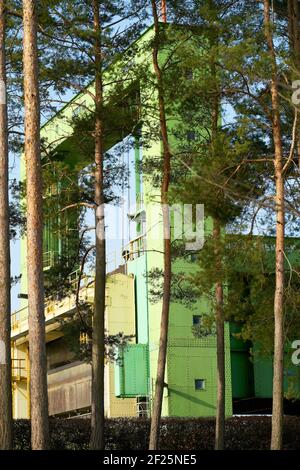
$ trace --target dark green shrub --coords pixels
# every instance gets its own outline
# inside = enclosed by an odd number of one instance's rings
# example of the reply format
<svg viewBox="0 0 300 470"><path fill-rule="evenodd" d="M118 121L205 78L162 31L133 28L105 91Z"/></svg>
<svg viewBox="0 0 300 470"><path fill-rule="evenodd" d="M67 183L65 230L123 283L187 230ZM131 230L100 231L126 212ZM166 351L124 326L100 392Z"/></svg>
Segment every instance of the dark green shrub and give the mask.
<svg viewBox="0 0 300 470"><path fill-rule="evenodd" d="M161 450L175 450L179 451L198 450L212 450L214 446L214 419L206 418L163 418L161 428ZM226 420L226 450L269 450L271 430L271 417L265 417L249 416L251 417L236 417ZM105 433L107 450L147 450L150 422L146 419L123 418L121 419L107 419ZM89 419L78 418L70 419L55 419L50 419L51 445L52 449L63 450L79 450L89 449L90 425ZM300 450L300 417L287 416L284 421L284 448L291 450ZM26 420L17 420L14 425L14 441L15 449L27 451L30 447L30 423Z"/></svg>

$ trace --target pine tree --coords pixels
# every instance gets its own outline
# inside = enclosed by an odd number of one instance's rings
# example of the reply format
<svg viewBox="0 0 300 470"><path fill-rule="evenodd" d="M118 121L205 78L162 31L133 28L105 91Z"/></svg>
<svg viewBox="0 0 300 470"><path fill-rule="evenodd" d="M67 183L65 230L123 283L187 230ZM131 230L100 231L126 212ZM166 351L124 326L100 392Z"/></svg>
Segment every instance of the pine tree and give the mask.
<svg viewBox="0 0 300 470"><path fill-rule="evenodd" d="M272 429L271 447L272 451L281 449L282 443L283 410L283 364L284 342L284 261L285 217L284 186L282 145L281 124L279 108L278 77L276 58L272 34L272 25L270 17L270 4L269 0L264 0L264 21L265 35L269 53L272 72L270 90L272 102L272 126L275 156L274 157L274 174L276 186L275 199L276 221L276 278L274 302L274 315L275 319L274 342L274 367L273 390Z"/></svg>
<svg viewBox="0 0 300 470"><path fill-rule="evenodd" d="M49 443L47 376L45 334L43 267L43 216L41 155L40 142L40 110L37 39L37 27L36 6L34 0L23 0L24 48L23 56L24 70L25 134L26 183L27 209L27 262L28 284L29 334L30 374L31 441L33 450L48 449Z"/></svg>
<svg viewBox="0 0 300 470"><path fill-rule="evenodd" d="M158 57L160 45L160 28L156 2L152 0L152 10L154 22L154 37L152 54L153 60L153 65L157 81L158 97L160 129L163 146L163 174L161 188L161 201L163 216L164 256L164 265L163 274L164 278L163 287L162 307L160 333L159 350L156 381L151 422L149 449L154 450L158 449L160 430L160 425L166 364L170 302L171 284L171 253L170 226L169 203L168 191L169 191L171 167L171 152L168 133L166 116L165 103L164 86L162 72L159 63Z"/></svg>
<svg viewBox="0 0 300 470"><path fill-rule="evenodd" d="M55 90L59 92L63 91L66 85L72 89L87 94L92 100L92 105L86 110L85 117L87 122L92 125L92 130L87 130L86 136L92 135L94 168L92 179L94 186L94 193L89 201L74 201L72 207L87 205L94 208L95 214L96 235L95 240L95 280L94 309L92 327L90 333L92 344L92 406L91 421L92 429L90 445L92 449L104 449L104 376L105 334L104 324L105 316L106 252L104 208L105 198L105 178L104 163L105 157L104 142L110 129L106 121L104 101L104 87L103 76L105 68L123 51L131 39L135 37L137 31L142 25L137 28L135 14L141 10L142 2L117 2L113 0L105 1L87 0L83 2L77 2L74 11L74 2L61 1L53 9L51 3L48 12L51 19L46 30L54 42L51 46L51 51L55 51L58 59L56 63L52 62L50 67L43 70L44 76L51 79ZM84 135L85 119L72 123ZM129 24L133 17L133 25L124 27L125 32L121 33L118 28L126 18ZM118 89L116 95L112 95L112 100L117 100ZM119 78L117 88L122 89ZM89 247L87 252L91 252L94 247ZM71 52L68 44L72 44Z"/></svg>
<svg viewBox="0 0 300 470"><path fill-rule="evenodd" d="M183 201L204 202L206 215L212 216L213 227L211 236L213 241L199 255L200 273L195 277L194 282L202 295L206 294L211 301L214 309L215 330L217 339L217 382L218 383L215 449L224 449L225 419L225 366L224 329L226 297L224 293L227 265L223 266L224 256L223 238L226 226L231 223L243 212L246 205L250 201L254 202L258 196L257 185L263 182L259 172L255 183L255 166L251 160L251 155L257 144L257 137L251 142L244 132L240 137L233 125L222 126L221 113L225 100L231 99L232 103L239 100L240 90L235 78L236 71L232 68L240 61L242 47L248 47L244 34L245 21L243 19L247 6L243 1L234 6L228 2L197 2L197 7L189 13L180 5L179 10L187 22L194 21L199 25L199 39L195 36L203 52L201 58L190 62L190 67L194 69L194 78L189 84L186 94L190 108L188 113L182 108L182 117L187 116L186 127L194 130L198 138L194 144L190 143L186 157L190 163L185 165L190 171L185 180L180 176L178 182L182 187ZM211 251L209 264L205 264L205 251ZM199 70L206 70L199 78ZM203 270L206 281L203 283ZM265 188L262 183L261 194ZM261 140L260 149L264 148ZM213 289L214 299L210 294ZM230 47L232 41L236 46Z"/></svg>
<svg viewBox="0 0 300 470"><path fill-rule="evenodd" d="M105 339L105 302L106 268L105 229L104 206L104 152L102 112L103 102L102 59L101 34L100 11L99 12L100 4L98 0L93 0L95 46L95 139L95 203L97 207L95 220L96 230L96 245L94 307L93 322L92 345L92 404L91 427L92 431L91 438L91 449L104 449L104 363L105 347L104 343Z"/></svg>
<svg viewBox="0 0 300 470"><path fill-rule="evenodd" d="M5 2L1 2L0 5L0 450L12 449L12 387L11 376L12 372L11 365L10 314L11 316L10 293L10 251L9 208L8 185L9 178L8 149L8 119L7 115L6 74L6 43L5 38L6 34L5 7Z"/></svg>

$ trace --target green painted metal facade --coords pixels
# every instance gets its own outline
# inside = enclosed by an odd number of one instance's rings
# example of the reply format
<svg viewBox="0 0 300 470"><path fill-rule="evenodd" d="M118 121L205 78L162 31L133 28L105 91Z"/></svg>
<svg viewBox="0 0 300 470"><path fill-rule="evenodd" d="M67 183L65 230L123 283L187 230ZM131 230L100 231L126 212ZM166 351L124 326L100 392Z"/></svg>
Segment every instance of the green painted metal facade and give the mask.
<svg viewBox="0 0 300 470"><path fill-rule="evenodd" d="M273 367L273 360L271 356L265 357L258 353L258 347L254 348L255 354L253 362L254 367L255 387L255 396L259 398L270 398L272 395ZM284 393L287 398L294 399L300 399L300 367L291 363L291 357L290 350L287 346L284 359Z"/></svg>
<svg viewBox="0 0 300 470"><path fill-rule="evenodd" d="M150 179L139 174L137 170L139 161L143 158L161 156L161 142L155 140L141 150L138 139L135 135L136 187L137 215L145 214L146 220L146 229L140 217L137 222L137 235L143 238L143 248L138 254L127 261L127 274L133 274L135 282L136 326L136 343L123 351L121 365L115 366L115 378L116 396L123 397L143 396L153 398L156 375L159 341L161 309L161 302L151 303L149 297L148 273L153 269L163 267L163 246L161 209L154 208L154 202L157 198L157 189L153 188ZM217 391L216 374L216 340L213 335L199 340L193 335L193 316L207 314L210 308L206 299L200 297L192 309L172 302L170 311L169 337L163 406L163 414L170 416L215 416ZM226 407L226 416L232 415L232 398L259 397L270 397L272 390L272 362L266 358L252 362L250 358L249 345L237 340L234 335L237 331L237 326L226 324L225 333ZM42 137L50 144L65 136L57 149L65 154L67 162L72 165L80 162L83 168L87 163L84 156L80 154L73 136L70 122L72 114L80 102L85 102L86 106L94 107L88 94L81 93L73 100L42 129ZM154 123L159 121L156 89L151 93L138 84L134 84L139 90L141 105L141 116L149 107ZM151 51L145 52L144 47L154 34L151 27L135 44L136 63L148 63L152 72ZM287 388L294 384L298 391L300 385L299 370L289 367L286 377ZM26 242L22 242L22 292L26 292ZM51 226L46 233L45 242L51 252L59 249L59 241L51 237ZM195 269L191 263L173 263L173 272L188 271ZM106 150L126 136L122 134L105 143ZM171 127L180 120L180 116L170 119ZM206 231L211 231L211 221L206 220ZM142 132L148 133L147 124L142 123ZM119 65L119 73L126 62L126 53L123 62ZM204 385L200 390L196 385L199 381ZM164 60L166 51L160 55L160 61ZM139 43L143 52L137 53ZM105 91L109 97L110 90L107 86ZM129 77L129 86L132 82ZM108 69L107 76L111 73Z"/></svg>
<svg viewBox="0 0 300 470"><path fill-rule="evenodd" d="M232 386L232 393L233 399L240 399L254 396L254 378L253 363L251 357L250 350L251 344L238 339L236 335L240 332L240 326L232 322L230 325L230 340L231 362Z"/></svg>
<svg viewBox="0 0 300 470"><path fill-rule="evenodd" d="M127 398L139 396L148 396L148 379L149 375L148 371L149 363L149 359L148 344L133 344L120 351L119 363L115 364L115 396L123 398Z"/></svg>

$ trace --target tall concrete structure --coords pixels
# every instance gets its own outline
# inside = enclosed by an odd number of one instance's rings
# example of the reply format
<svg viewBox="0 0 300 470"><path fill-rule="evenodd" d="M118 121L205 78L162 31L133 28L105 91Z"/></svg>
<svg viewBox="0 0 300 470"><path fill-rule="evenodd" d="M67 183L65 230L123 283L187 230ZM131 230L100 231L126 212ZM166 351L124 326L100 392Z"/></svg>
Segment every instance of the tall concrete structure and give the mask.
<svg viewBox="0 0 300 470"><path fill-rule="evenodd" d="M150 177L139 172L139 161L162 156L162 144L156 136L143 147L140 135L146 134L159 123L157 92L136 73L140 66L153 75L150 41L153 37L152 26L104 74L105 106L110 109L115 84L122 80L122 91L119 104L123 124L104 142L107 151L130 135L135 141L135 163L134 212L129 215L135 227L135 237L122 247L124 267L124 273L110 274L107 281L106 316L107 331L112 334L120 332L135 336L126 349L120 352L120 360L115 364L107 363L105 408L108 417L150 415L156 375L160 327L161 301L151 302L149 275L153 269L161 269L163 265L163 237L161 208L157 202L157 190L153 185ZM193 333L193 327L201 321L201 316L209 311L210 306L207 299L199 298L192 309L172 301L170 311L169 338L163 404L163 416L215 416L217 389L216 376L216 339L214 334L198 340ZM46 302L45 309L48 368L49 409L50 415L68 415L89 413L90 408L90 387L91 373L89 363L75 362L62 333L60 320L75 311L75 296L71 295L59 300ZM42 127L42 139L52 152L63 157L66 164L73 168L76 164L83 168L91 163L82 152L72 129L72 119L88 108L95 109L90 93L83 91ZM225 329L226 397L226 416L232 415L232 399L249 397L254 395L255 371L250 360L249 346L235 339L233 335L235 326L227 323ZM12 315L13 378L14 384L14 417L28 417L30 413L28 397L30 376L28 360L28 310L25 298L20 310ZM52 230L51 220L45 220L44 265L46 270L55 263L55 256L65 254L78 240L77 233L68 244ZM163 26L170 36L169 46L160 51L159 59L162 64L176 59L176 49L180 49L179 35L175 46L171 44L175 29L169 25ZM93 287L88 278L83 278L80 294L82 300L93 302ZM26 265L26 239L22 243L22 293L27 294ZM173 273L195 269L192 257L189 261L173 263ZM176 137L173 132L176 123L180 123L180 115L169 115L168 120L171 137L176 147ZM193 39L190 31L179 28L185 48L187 35L192 47ZM78 270L70 274L70 282L76 286L78 281ZM206 218L204 231L211 232L211 222ZM93 91L92 84L88 91Z"/></svg>

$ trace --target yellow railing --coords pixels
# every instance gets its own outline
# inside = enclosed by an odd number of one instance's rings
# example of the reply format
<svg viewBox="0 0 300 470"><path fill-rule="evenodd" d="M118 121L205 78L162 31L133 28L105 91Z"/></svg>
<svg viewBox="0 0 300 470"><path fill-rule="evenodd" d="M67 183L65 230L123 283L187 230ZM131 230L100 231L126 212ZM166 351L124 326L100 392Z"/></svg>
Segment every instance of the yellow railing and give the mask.
<svg viewBox="0 0 300 470"><path fill-rule="evenodd" d="M46 300L44 307L45 311L45 317L46 321L64 314L69 311L75 308L76 302L76 297L75 292L77 288L79 280L79 270L76 270L69 275L68 280L73 288L74 293L71 294L60 299L59 292L57 292L57 296L58 300ZM27 306L13 313L11 317L11 321L12 335L14 336L26 332L28 329L28 306ZM93 276L84 275L81 279L80 298L87 300L90 294L91 284Z"/></svg>
<svg viewBox="0 0 300 470"><path fill-rule="evenodd" d="M142 235L130 241L128 245L124 248L122 255L125 262L131 261L141 256L145 253L145 237L146 236Z"/></svg>
<svg viewBox="0 0 300 470"><path fill-rule="evenodd" d="M14 381L24 380L27 379L28 375L27 367L27 363L26 359L12 359L12 377Z"/></svg>
<svg viewBox="0 0 300 470"><path fill-rule="evenodd" d="M12 331L18 329L23 322L27 322L28 318L28 308L27 306L15 312L11 315L11 325Z"/></svg>

